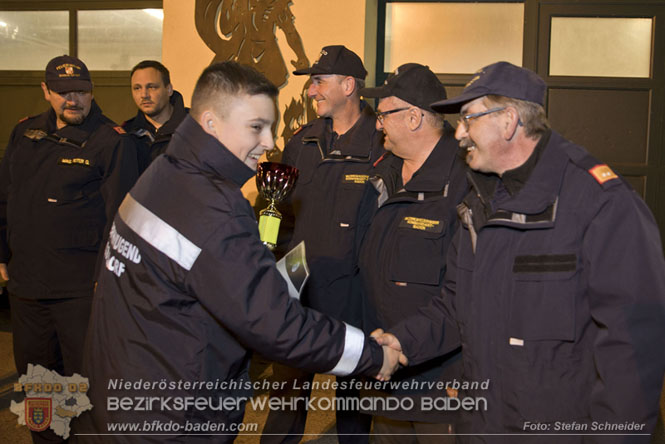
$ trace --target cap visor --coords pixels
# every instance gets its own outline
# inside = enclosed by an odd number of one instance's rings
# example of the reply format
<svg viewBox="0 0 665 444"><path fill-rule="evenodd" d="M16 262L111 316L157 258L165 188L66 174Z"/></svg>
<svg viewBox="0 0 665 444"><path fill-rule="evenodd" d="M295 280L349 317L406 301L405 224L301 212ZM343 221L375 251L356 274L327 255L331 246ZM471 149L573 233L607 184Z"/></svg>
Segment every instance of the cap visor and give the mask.
<svg viewBox="0 0 665 444"><path fill-rule="evenodd" d="M487 95L487 93L476 90L477 91L469 91L465 93L464 92L458 96L454 98L435 102L430 105L432 109L439 113L450 114L458 113L464 104L482 96Z"/></svg>
<svg viewBox="0 0 665 444"><path fill-rule="evenodd" d="M363 88L359 90L359 94L364 97L375 98L383 98L388 97L394 95L392 91L384 85L383 86L371 88Z"/></svg>
<svg viewBox="0 0 665 444"><path fill-rule="evenodd" d="M331 74L319 68L315 67L310 67L308 68L300 69L292 72L295 75L307 75L326 74Z"/></svg>
<svg viewBox="0 0 665 444"><path fill-rule="evenodd" d="M81 80L70 79L66 80L56 80L48 81L47 84L48 88L52 91L59 93L74 91L92 91L92 82L85 80Z"/></svg>

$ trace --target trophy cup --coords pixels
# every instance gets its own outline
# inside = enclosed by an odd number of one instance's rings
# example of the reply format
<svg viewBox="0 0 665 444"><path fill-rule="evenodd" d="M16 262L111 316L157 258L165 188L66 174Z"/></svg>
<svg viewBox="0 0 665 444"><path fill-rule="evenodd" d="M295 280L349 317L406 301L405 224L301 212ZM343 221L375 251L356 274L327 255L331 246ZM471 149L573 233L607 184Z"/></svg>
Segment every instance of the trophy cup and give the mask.
<svg viewBox="0 0 665 444"><path fill-rule="evenodd" d="M282 217L275 204L281 201L289 194L295 184L298 174L298 169L294 167L279 163L273 162L263 162L257 167L256 181L257 187L262 197L269 201L269 206L260 211L259 226L260 240L271 250L275 249L280 224Z"/></svg>

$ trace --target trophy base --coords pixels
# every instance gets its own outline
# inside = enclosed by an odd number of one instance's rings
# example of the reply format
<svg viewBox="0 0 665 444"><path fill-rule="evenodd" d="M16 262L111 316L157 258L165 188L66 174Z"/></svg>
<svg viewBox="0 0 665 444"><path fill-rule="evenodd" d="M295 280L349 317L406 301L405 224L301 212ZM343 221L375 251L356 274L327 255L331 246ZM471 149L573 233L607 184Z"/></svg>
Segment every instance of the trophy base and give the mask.
<svg viewBox="0 0 665 444"><path fill-rule="evenodd" d="M270 214L266 214L265 209L260 216L258 226L261 241L272 251L276 246L281 218Z"/></svg>

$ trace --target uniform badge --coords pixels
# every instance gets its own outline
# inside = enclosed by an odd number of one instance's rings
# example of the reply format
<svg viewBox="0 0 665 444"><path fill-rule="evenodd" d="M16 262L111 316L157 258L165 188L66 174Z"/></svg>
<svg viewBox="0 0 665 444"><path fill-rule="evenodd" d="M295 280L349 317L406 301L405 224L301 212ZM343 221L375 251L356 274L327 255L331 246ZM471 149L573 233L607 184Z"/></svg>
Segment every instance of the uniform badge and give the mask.
<svg viewBox="0 0 665 444"><path fill-rule="evenodd" d="M610 167L605 164L601 164L594 167L587 171L596 179L599 184L602 184L613 179L617 179L618 177L613 171Z"/></svg>
<svg viewBox="0 0 665 444"><path fill-rule="evenodd" d="M50 425L52 417L52 398L25 398L25 418L26 424L31 431L40 432L46 430Z"/></svg>
<svg viewBox="0 0 665 444"><path fill-rule="evenodd" d="M58 164L63 165L72 165L91 166L91 163L89 159L79 158L59 158L58 160Z"/></svg>
<svg viewBox="0 0 665 444"><path fill-rule="evenodd" d="M125 130L122 127L118 126L114 126L113 129L119 134L126 134Z"/></svg>
<svg viewBox="0 0 665 444"><path fill-rule="evenodd" d="M415 217L407 216L400 222L399 227L404 228L408 228L421 231L437 233L441 233L443 230L443 225L441 221Z"/></svg>
<svg viewBox="0 0 665 444"><path fill-rule="evenodd" d="M365 174L348 174L344 175L343 183L348 184L363 184L368 181L369 176Z"/></svg>
<svg viewBox="0 0 665 444"><path fill-rule="evenodd" d="M48 134L44 131L40 129L28 129L24 132L24 136L32 140L38 141L46 137Z"/></svg>

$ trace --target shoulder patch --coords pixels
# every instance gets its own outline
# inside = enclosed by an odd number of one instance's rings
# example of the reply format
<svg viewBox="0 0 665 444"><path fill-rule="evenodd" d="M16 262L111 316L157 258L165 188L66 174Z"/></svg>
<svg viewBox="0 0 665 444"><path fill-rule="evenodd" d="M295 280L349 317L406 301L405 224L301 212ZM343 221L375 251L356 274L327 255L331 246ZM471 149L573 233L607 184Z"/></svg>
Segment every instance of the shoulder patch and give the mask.
<svg viewBox="0 0 665 444"><path fill-rule="evenodd" d="M608 165L604 164L599 164L601 165L597 165L587 171L596 179L596 181L601 185L609 181L614 179L618 179L618 177Z"/></svg>
<svg viewBox="0 0 665 444"><path fill-rule="evenodd" d="M118 126L113 126L113 129L119 134L126 134L125 130L122 127Z"/></svg>
<svg viewBox="0 0 665 444"><path fill-rule="evenodd" d="M29 117L29 116L26 116L22 118L17 122L20 123L25 121L30 118Z"/></svg>

